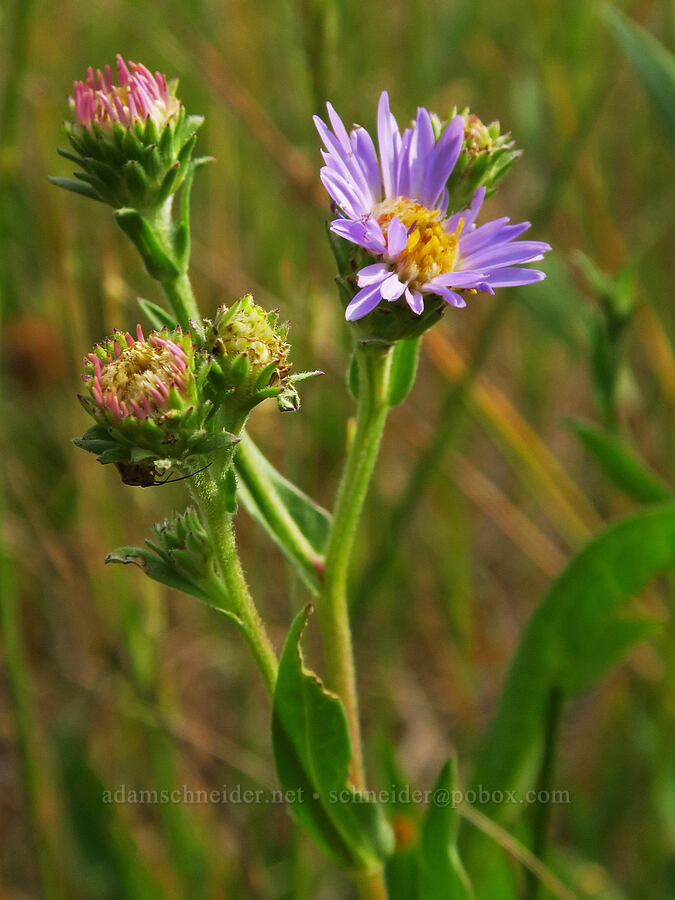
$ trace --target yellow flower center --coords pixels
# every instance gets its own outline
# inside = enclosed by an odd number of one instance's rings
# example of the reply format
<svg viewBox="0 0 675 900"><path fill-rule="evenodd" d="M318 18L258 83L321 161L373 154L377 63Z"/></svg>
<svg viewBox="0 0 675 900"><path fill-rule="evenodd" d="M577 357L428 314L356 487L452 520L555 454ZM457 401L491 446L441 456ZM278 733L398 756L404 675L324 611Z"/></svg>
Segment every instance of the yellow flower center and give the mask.
<svg viewBox="0 0 675 900"><path fill-rule="evenodd" d="M376 206L373 214L386 236L390 221L396 215L408 231L406 246L395 262L397 273L402 281L409 282L412 289L419 289L422 285L438 275L453 271L456 260L459 240L463 225L462 220L454 233L447 232L442 224L440 211L428 209L417 202L403 197L383 201Z"/></svg>
<svg viewBox="0 0 675 900"><path fill-rule="evenodd" d="M121 350L121 354L103 367L100 377L100 384L103 393L112 392L118 399L120 403L142 402L144 397L152 396L152 391L157 389L159 381L169 389L175 382L177 366L174 354L167 347L156 347L144 342L137 341Z"/></svg>

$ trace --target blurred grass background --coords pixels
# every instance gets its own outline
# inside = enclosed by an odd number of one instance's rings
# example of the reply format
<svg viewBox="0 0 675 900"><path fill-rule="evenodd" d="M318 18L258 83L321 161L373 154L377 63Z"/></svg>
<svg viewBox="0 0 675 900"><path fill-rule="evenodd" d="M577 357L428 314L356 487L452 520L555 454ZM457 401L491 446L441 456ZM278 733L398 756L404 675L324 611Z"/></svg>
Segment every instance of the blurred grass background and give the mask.
<svg viewBox="0 0 675 900"><path fill-rule="evenodd" d="M579 248L612 277L632 264L638 308L624 341L616 410L625 435L666 481L673 476L675 373L672 351L675 311L670 297L673 163L662 121L592 0L413 0L406 2L127 0L6 0L0 7L0 271L2 388L0 577L5 675L0 685L0 897L39 897L41 876L55 898L325 898L349 896L349 887L292 827L282 805L104 805L102 790L274 786L266 701L242 642L214 614L126 569L103 570L104 554L116 545L141 543L153 522L184 501L180 486L134 490L69 444L88 424L75 399L84 351L115 327L130 328L140 317L135 297L159 298L107 209L54 189L46 175L69 173L55 152L73 79L121 54L181 78L180 96L190 111L207 116L198 147L217 158L198 178L194 193L194 283L204 313L248 290L291 320L295 365L324 370L325 377L304 387L302 412L279 420L275 405L256 411L250 430L280 468L330 508L353 406L343 386L350 345L332 283L333 267L322 226L329 209L318 178L320 158L311 119L329 97L346 120L373 127L378 93L387 87L400 123L421 103L442 113L467 105L486 122L498 117L525 151L485 213L533 221L533 237L552 242L545 283L474 300L466 311L450 313L426 339L415 392L391 418L356 560L357 632L364 723L372 751L383 733L395 738L400 761L417 786L428 787L452 745L465 769L491 715L523 623L570 553L599 527L631 505L598 470L562 422L565 415L602 420L592 381L592 340L602 316L600 298L574 262ZM673 631L665 588L640 600L663 624L659 635L574 708L564 721L557 786L570 791L572 802L553 811L556 864L573 873L580 896L653 900L675 896L675 817ZM430 490L404 515L395 542L383 542L383 523L436 431L444 400L469 359L491 303L506 305L468 404L469 419L449 429L452 447L432 457L421 481ZM278 553L242 512L237 530L252 588L279 647L291 615L307 598ZM670 4L644 1L617 4L671 48L675 36ZM373 750L370 779L377 785L385 776Z"/></svg>

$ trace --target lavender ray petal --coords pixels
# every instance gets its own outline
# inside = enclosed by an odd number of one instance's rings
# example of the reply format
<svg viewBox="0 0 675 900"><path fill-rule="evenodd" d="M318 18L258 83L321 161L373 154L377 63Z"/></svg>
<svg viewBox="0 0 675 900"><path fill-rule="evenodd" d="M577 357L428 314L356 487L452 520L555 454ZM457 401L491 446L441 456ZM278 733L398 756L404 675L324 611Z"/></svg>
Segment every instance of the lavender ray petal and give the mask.
<svg viewBox="0 0 675 900"><path fill-rule="evenodd" d="M378 109L377 127L380 158L385 196L390 197L394 196L397 155L400 147L400 136L397 121L390 111L388 93L383 91L380 98Z"/></svg>
<svg viewBox="0 0 675 900"><path fill-rule="evenodd" d="M388 278L391 273L390 267L383 263L374 263L359 270L356 277L359 287L363 287L377 283L381 283L384 279Z"/></svg>
<svg viewBox="0 0 675 900"><path fill-rule="evenodd" d="M399 298L407 288L407 283L401 281L396 273L391 273L381 284L381 294L384 299L393 302Z"/></svg>
<svg viewBox="0 0 675 900"><path fill-rule="evenodd" d="M455 308L463 308L466 306L466 302L462 296L446 287L440 286L434 286L435 290L433 292L439 295Z"/></svg>
<svg viewBox="0 0 675 900"><path fill-rule="evenodd" d="M424 310L424 302L422 293L418 291L411 292L409 288L406 287L405 292L405 298L408 305L412 311L418 315L421 315Z"/></svg>
<svg viewBox="0 0 675 900"><path fill-rule="evenodd" d="M411 141L408 157L409 178L408 182L409 188L409 196L422 201L424 178L427 166L432 159L435 143L434 131L428 111L424 107L419 107Z"/></svg>
<svg viewBox="0 0 675 900"><path fill-rule="evenodd" d="M535 269L513 268L500 268L486 277L488 283L494 288L532 284L543 280L546 276L544 272Z"/></svg>
<svg viewBox="0 0 675 900"><path fill-rule="evenodd" d="M462 258L462 266L471 269L479 268L483 270L517 264L526 263L542 258L542 254L551 249L547 243L535 241L522 241L514 243L507 243L489 247L472 254L466 258Z"/></svg>
<svg viewBox="0 0 675 900"><path fill-rule="evenodd" d="M366 315L370 312L381 302L380 283L374 285L365 287L356 294L347 307L345 311L345 319L348 321L354 321Z"/></svg>
<svg viewBox="0 0 675 900"><path fill-rule="evenodd" d="M353 219L357 219L369 214L371 210L368 200L356 187L334 171L324 167L320 170L320 178L329 194L339 207Z"/></svg>
<svg viewBox="0 0 675 900"><path fill-rule="evenodd" d="M330 102L327 102L326 105L330 121L333 131L345 153L349 154L351 150L351 145L347 130L342 120Z"/></svg>
<svg viewBox="0 0 675 900"><path fill-rule="evenodd" d="M424 285L425 288L432 289L438 286L461 288L476 288L481 282L485 282L487 278L486 273L481 271L457 271L436 276Z"/></svg>
<svg viewBox="0 0 675 900"><path fill-rule="evenodd" d="M407 230L405 226L396 215L390 221L387 233L388 254L391 259L396 259L405 248L407 241Z"/></svg>
<svg viewBox="0 0 675 900"><path fill-rule="evenodd" d="M382 254L386 252L386 241L378 223L371 217L365 221L361 219L357 220L341 219L334 220L330 225L330 229L336 234L366 249L375 254Z"/></svg>
<svg viewBox="0 0 675 900"><path fill-rule="evenodd" d="M351 141L354 154L358 157L375 204L380 201L382 190L382 184L379 163L374 143L369 133L363 127L356 127L351 135Z"/></svg>
<svg viewBox="0 0 675 900"><path fill-rule="evenodd" d="M444 131L435 147L432 157L428 165L424 179L421 202L428 207L433 208L454 167L460 152L464 133L464 121L462 116L455 116Z"/></svg>

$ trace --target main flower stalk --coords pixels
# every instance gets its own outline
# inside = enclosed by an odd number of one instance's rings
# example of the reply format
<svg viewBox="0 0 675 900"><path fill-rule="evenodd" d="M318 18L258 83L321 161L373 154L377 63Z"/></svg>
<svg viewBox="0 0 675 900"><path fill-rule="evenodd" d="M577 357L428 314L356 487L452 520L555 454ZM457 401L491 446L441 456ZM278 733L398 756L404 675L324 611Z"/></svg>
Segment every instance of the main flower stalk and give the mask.
<svg viewBox="0 0 675 900"><path fill-rule="evenodd" d="M359 374L359 395L356 426L335 505L333 524L326 551L323 587L317 606L323 639L328 686L340 696L347 715L352 745L352 781L356 789L365 789L365 772L362 753L355 668L347 599L347 584L349 564L356 539L356 532L376 461L389 407L387 393L392 346L371 342L358 343L355 351Z"/></svg>

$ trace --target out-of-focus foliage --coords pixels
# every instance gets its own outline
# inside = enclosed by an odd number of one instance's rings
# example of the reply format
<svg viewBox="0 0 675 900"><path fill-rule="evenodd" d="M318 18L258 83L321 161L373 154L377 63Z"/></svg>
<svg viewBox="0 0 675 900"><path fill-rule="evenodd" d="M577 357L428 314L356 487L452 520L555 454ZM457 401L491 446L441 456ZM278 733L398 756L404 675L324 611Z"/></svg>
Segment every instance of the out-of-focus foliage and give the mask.
<svg viewBox="0 0 675 900"><path fill-rule="evenodd" d="M406 779L428 789L453 748L463 780L492 719L526 621L568 559L605 524L672 486L675 452L675 308L672 303L672 122L667 92L674 33L667 5L654 0L606 6L586 0L413 2L149 0L50 4L42 0L10 0L0 7L0 373L2 680L0 684L0 871L5 893L38 897L40 871L56 897L349 897L349 886L291 825L285 805L270 801L276 784L268 735L271 715L244 646L216 613L143 578L133 567L103 567L110 547L138 544L180 499L179 486L133 489L70 445L88 424L75 399L83 353L115 328L151 323L160 296L105 207L55 189L46 178L73 174L56 152L73 80L122 54L178 77L188 111L206 116L196 152L217 158L194 182L192 252L195 289L205 315L247 292L291 321L294 364L326 373L306 386L299 414L280 418L272 402L252 422L253 437L280 470L330 510L354 407L345 386L349 347L323 223L330 210L318 177L320 156L310 117L329 96L346 120L372 127L378 93L386 87L400 121L422 103L443 115L468 105L486 123L498 118L524 151L488 204L490 215L532 220L534 238L551 241L546 281L530 288L474 298L465 311L453 311L422 341L417 382L407 401L392 413L355 563L355 579L383 549L388 578L362 607L357 652L365 731L393 738ZM633 601L626 617L661 625L597 685L565 708L553 787L569 791L571 803L552 806L548 865L583 896L659 900L673 895L673 625L667 614L671 585L664 577ZM444 396L469 364L489 305L508 303L478 378L466 397L467 418L452 426L452 450L439 455L419 483L430 488L403 516L397 539L380 547L390 514L435 431ZM280 650L288 623L308 599L307 588L243 509L237 523L247 573ZM390 805L400 851L420 843L426 810ZM520 874L511 854L502 853L489 874L505 898ZM590 420L607 441L588 450L565 425L566 417ZM394 763L370 759L372 787L391 788ZM528 845L538 811L526 808L518 835ZM608 297L631 297L630 309L608 309ZM399 851L394 863L410 877L409 857ZM649 489L633 463L657 474ZM318 546L324 513L313 510ZM630 448L631 461L617 460L616 447ZM577 250L593 262L580 270ZM206 803L197 791L220 791Z"/></svg>

